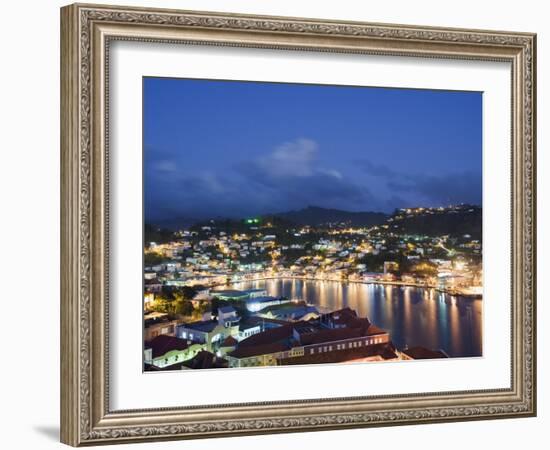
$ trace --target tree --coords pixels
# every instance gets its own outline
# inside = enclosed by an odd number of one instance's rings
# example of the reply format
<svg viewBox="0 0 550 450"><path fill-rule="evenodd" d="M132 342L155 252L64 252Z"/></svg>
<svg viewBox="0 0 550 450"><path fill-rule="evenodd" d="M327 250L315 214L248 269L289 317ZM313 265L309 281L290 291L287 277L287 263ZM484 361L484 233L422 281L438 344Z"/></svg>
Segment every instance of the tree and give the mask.
<svg viewBox="0 0 550 450"><path fill-rule="evenodd" d="M175 313L181 315L185 316L189 316L193 315L195 309L191 301L181 298L175 301Z"/></svg>
<svg viewBox="0 0 550 450"><path fill-rule="evenodd" d="M169 299L159 294L155 299L155 300L151 305L151 309L158 312L170 314L174 314L174 303L175 303L174 299Z"/></svg>
<svg viewBox="0 0 550 450"><path fill-rule="evenodd" d="M144 265L147 266L153 266L158 265L163 263L165 259L161 254L154 252L146 252L144 255Z"/></svg>
<svg viewBox="0 0 550 450"><path fill-rule="evenodd" d="M430 262L426 261L422 261L411 268L411 272L418 276L427 277L436 276L438 271L436 265Z"/></svg>
<svg viewBox="0 0 550 450"><path fill-rule="evenodd" d="M197 294L197 290L195 287L189 286L182 286L180 290L182 296L186 299L193 299Z"/></svg>

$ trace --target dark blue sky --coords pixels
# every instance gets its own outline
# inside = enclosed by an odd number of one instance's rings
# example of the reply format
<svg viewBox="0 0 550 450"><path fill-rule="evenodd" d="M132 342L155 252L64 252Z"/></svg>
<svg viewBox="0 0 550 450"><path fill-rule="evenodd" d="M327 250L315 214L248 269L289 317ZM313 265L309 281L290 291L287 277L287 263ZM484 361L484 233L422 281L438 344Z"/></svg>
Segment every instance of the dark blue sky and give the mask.
<svg viewBox="0 0 550 450"><path fill-rule="evenodd" d="M145 220L151 223L181 218L240 217L302 208L310 205L356 211L391 211L395 208L413 206L437 206L464 202L481 204L482 148L482 93L466 92L270 83L178 79L144 78L144 174Z"/></svg>

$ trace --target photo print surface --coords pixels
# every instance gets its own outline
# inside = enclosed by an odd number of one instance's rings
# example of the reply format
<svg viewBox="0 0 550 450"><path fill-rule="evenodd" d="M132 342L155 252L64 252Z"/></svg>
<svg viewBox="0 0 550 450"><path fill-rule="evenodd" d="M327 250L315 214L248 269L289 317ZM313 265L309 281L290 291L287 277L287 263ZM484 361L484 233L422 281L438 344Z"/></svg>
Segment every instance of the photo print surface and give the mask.
<svg viewBox="0 0 550 450"><path fill-rule="evenodd" d="M143 81L143 241L143 346L145 371L186 370L338 363L373 363L455 358L482 357L482 92L146 77Z"/></svg>

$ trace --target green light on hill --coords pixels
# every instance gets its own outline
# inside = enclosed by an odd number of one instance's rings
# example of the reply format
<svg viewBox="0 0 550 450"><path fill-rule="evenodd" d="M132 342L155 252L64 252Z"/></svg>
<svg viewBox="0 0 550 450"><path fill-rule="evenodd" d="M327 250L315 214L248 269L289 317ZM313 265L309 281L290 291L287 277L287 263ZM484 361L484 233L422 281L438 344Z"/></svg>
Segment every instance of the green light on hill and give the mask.
<svg viewBox="0 0 550 450"><path fill-rule="evenodd" d="M256 224L260 222L260 219L256 218L250 218L245 220L245 223L250 224Z"/></svg>

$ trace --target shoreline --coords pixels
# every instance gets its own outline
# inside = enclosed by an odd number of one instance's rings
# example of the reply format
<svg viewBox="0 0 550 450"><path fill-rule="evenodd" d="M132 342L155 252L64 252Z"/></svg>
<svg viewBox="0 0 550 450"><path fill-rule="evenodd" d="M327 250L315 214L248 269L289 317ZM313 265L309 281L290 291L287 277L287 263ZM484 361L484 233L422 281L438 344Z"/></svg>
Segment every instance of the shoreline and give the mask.
<svg viewBox="0 0 550 450"><path fill-rule="evenodd" d="M428 285L416 283L411 283L399 281L369 281L351 280L329 279L321 279L313 277L295 276L290 276L273 276L265 277L249 280L244 280L222 285L214 285L213 288L226 286L240 283L253 282L258 282L270 280L279 280L286 279L306 281L315 281L320 282L325 281L343 283L382 285L409 287L429 289L433 289L438 292L450 295L456 297L462 297L466 299L475 300L477 299L482 300L484 295L469 294L459 293L446 289Z"/></svg>

